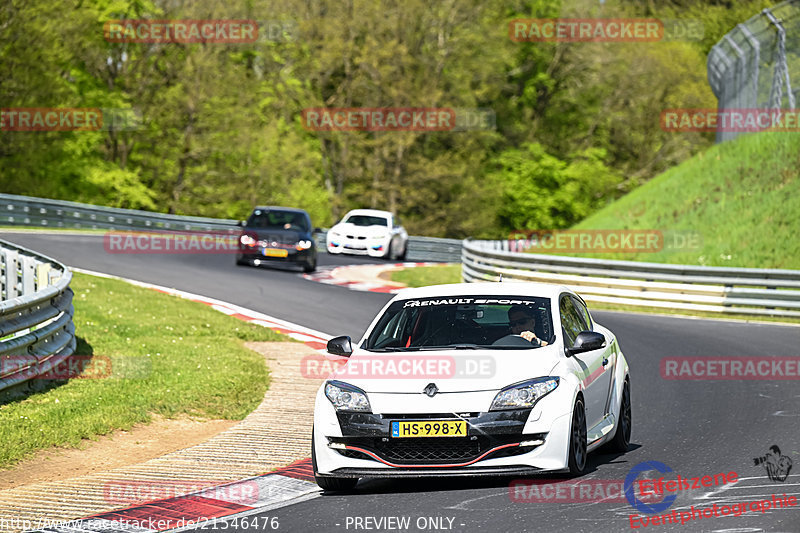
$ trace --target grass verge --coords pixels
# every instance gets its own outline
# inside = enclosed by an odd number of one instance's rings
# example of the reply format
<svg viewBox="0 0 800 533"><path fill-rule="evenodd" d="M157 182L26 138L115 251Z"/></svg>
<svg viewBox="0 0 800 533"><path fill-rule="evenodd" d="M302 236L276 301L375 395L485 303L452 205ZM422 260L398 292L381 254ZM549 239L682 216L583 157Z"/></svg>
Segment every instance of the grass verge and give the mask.
<svg viewBox="0 0 800 533"><path fill-rule="evenodd" d="M289 339L266 328L246 323L218 312L205 305L111 279L75 273L71 286L74 290L75 324L79 341L76 354L93 356L93 363L104 364L110 360L111 377L72 379L21 399L0 405L0 468L8 468L36 451L54 446L77 447L83 439L92 439L117 429L129 429L135 424L148 422L154 413L168 418L185 415L203 419L241 420L260 403L268 387L269 375L262 356L244 347L242 341L285 341Z"/></svg>
<svg viewBox="0 0 800 533"><path fill-rule="evenodd" d="M734 140L719 144L671 169L584 220L572 229L653 229L668 232L688 232L700 234L700 245L691 247L667 246L662 251L616 254L562 254L591 257L665 263L716 266L791 269L800 269L800 241L795 237L800 223L800 136L794 133L778 133L766 132L742 136Z"/></svg>
<svg viewBox="0 0 800 533"><path fill-rule="evenodd" d="M391 272L391 281L403 283L410 287L420 287L440 284L461 283L461 264L449 265L442 265L419 267L413 267Z"/></svg>

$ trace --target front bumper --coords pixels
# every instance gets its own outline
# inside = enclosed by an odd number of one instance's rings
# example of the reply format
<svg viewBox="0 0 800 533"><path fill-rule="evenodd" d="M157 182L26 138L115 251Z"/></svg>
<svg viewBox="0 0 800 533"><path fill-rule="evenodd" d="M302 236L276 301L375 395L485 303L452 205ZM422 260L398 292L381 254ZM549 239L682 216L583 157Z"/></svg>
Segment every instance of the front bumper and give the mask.
<svg viewBox="0 0 800 533"><path fill-rule="evenodd" d="M357 459L372 460L387 466L406 468L430 468L440 465L467 466L487 458L508 457L525 453L544 442L545 434L524 435L523 430L531 409L521 410L463 414L457 418L452 415L401 415L387 416L357 413L336 413L344 436L328 438L336 451L344 457ZM390 438L390 421L403 419L416 420L460 419L467 421L467 435L462 437L404 438Z"/></svg>
<svg viewBox="0 0 800 533"><path fill-rule="evenodd" d="M566 453L569 436L569 415L557 418L548 431L532 432L526 429L531 409L508 411L452 414L395 415L336 413L342 436L324 436L315 425L315 452L317 464L317 475L343 477L396 477L479 475L520 475L546 471L560 471L566 469ZM390 421L403 419L413 420L432 419L462 419L467 421L467 437L390 438Z"/></svg>
<svg viewBox="0 0 800 533"><path fill-rule="evenodd" d="M343 468L337 469L333 477L354 478L363 478L367 477L378 478L411 478L430 477L493 476L528 476L542 472L541 468L521 466L496 466L492 467L480 467L465 469L440 468L422 469L408 468L400 470L383 471L374 469L354 468ZM325 474L317 474L321 477L325 477Z"/></svg>
<svg viewBox="0 0 800 533"><path fill-rule="evenodd" d="M382 257L386 255L390 239L377 240L375 239L342 236L340 237L329 237L326 244L328 253L338 254L343 253L357 255L367 255L373 257Z"/></svg>
<svg viewBox="0 0 800 533"><path fill-rule="evenodd" d="M264 247L256 247L248 248L240 247L237 257L238 260L253 263L258 260L260 264L268 262L283 263L295 263L300 264L313 263L314 259L314 251L312 248L301 250L294 248L285 248L287 251L287 255L283 257L271 256L264 255Z"/></svg>

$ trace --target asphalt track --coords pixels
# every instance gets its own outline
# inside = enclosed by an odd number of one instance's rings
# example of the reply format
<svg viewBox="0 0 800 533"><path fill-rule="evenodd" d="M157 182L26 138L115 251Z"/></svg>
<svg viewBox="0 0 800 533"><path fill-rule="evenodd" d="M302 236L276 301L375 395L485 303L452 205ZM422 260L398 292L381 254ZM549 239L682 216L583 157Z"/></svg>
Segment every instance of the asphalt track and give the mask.
<svg viewBox="0 0 800 533"><path fill-rule="evenodd" d="M736 381L666 381L660 377L659 360L668 356L800 356L800 327L677 318L597 311L594 319L615 331L631 367L633 411L632 449L624 455L591 455L585 479L622 481L633 466L644 461L660 461L685 478L735 471L740 481L727 490L716 488L681 491L668 512L770 498L774 494L800 497L800 389L795 381L740 380ZM280 531L630 531L629 515L636 513L626 501L552 502L515 502L509 495L510 478L458 478L433 480L362 481L353 493L327 495L256 515L278 518ZM150 255L108 254L99 235L5 234L0 237L47 254L69 265L172 287L224 300L327 333L360 336L376 312L391 295L355 291L308 281L290 269L235 267L231 255ZM706 518L681 525L651 525L638 531L800 532L800 506L787 509L746 512L740 516ZM770 482L763 467L753 465L753 457L763 456L774 443L795 462L790 477L783 482ZM322 255L320 265L374 262L368 259ZM269 530L269 520L259 519L252 531ZM218 523L217 529L241 530L240 524ZM392 517L409 520L407 529L400 529Z"/></svg>

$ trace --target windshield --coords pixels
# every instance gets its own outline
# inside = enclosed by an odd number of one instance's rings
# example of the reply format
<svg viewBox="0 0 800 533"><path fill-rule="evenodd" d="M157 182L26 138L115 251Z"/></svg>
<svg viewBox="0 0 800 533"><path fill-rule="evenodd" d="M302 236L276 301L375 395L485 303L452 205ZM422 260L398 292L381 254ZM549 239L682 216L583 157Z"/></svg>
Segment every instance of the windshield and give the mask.
<svg viewBox="0 0 800 533"><path fill-rule="evenodd" d="M443 348L535 349L538 345L523 339L519 333L530 330L540 339L552 344L553 332L549 298L496 296L456 296L447 297L400 300L392 304L381 317L365 342L362 348L373 351L410 351Z"/></svg>
<svg viewBox="0 0 800 533"><path fill-rule="evenodd" d="M349 223L358 226L379 226L388 227L388 219L383 217L366 215L352 215L343 219L343 223Z"/></svg>
<svg viewBox="0 0 800 533"><path fill-rule="evenodd" d="M270 210L255 210L248 220L246 226L250 228L269 229L281 229L299 231L309 231L309 227L306 218L303 213L292 211Z"/></svg>

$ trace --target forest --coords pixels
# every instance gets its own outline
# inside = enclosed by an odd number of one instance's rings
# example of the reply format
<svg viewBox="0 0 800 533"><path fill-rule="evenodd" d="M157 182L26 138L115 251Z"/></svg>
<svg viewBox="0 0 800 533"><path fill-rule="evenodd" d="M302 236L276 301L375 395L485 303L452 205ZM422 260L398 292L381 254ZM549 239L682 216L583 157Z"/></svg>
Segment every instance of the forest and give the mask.
<svg viewBox="0 0 800 533"><path fill-rule="evenodd" d="M7 123L19 108L90 108L108 111L105 127L64 131L18 131L0 127L0 188L2 192L172 213L242 219L255 204L287 205L308 209L316 226L330 226L349 208L390 209L400 215L410 234L446 237L504 237L514 230L567 228L713 143L713 134L663 131L660 113L669 108L716 108L717 101L705 77L708 50L730 29L772 3L761 0L541 0L519 1L479 0L344 0L332 3L315 0L5 0L0 6L0 103ZM509 30L514 19L633 18L687 22L694 30L649 42L599 42L529 41ZM308 127L309 110L340 109L448 109L481 117L482 127L435 130L371 128L340 129ZM114 21L257 21L257 32L246 25L230 41L137 42Z"/></svg>

